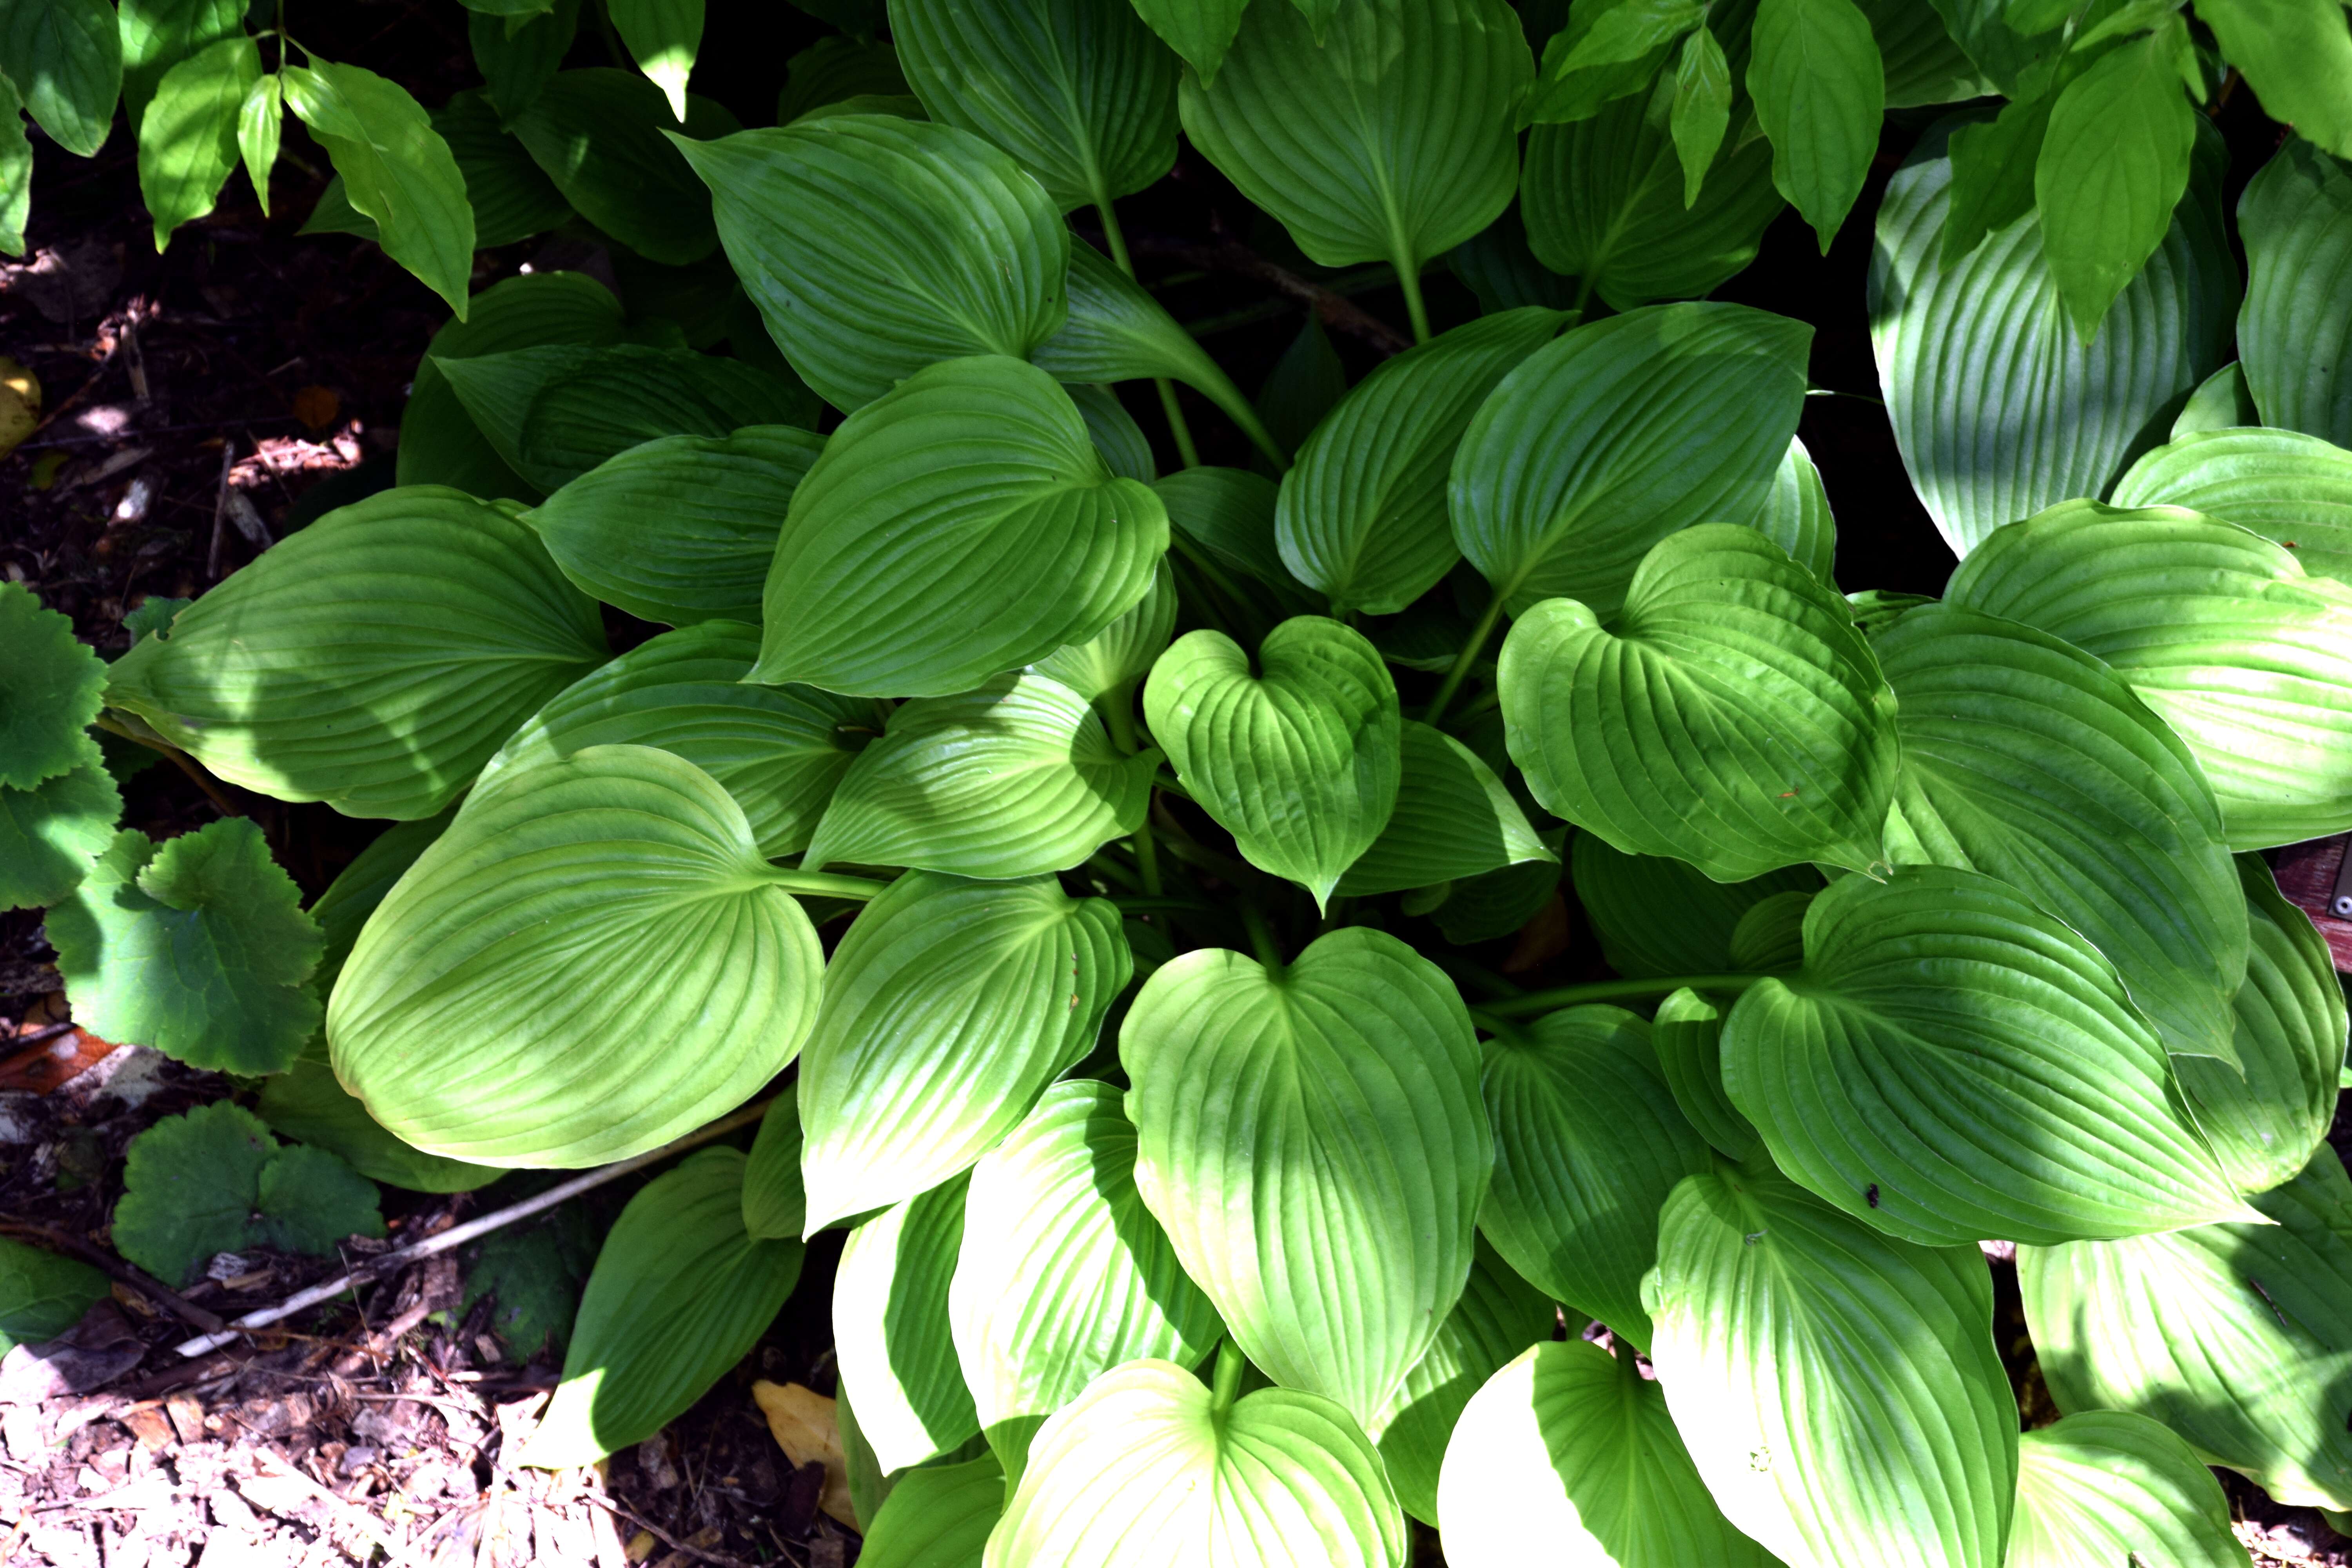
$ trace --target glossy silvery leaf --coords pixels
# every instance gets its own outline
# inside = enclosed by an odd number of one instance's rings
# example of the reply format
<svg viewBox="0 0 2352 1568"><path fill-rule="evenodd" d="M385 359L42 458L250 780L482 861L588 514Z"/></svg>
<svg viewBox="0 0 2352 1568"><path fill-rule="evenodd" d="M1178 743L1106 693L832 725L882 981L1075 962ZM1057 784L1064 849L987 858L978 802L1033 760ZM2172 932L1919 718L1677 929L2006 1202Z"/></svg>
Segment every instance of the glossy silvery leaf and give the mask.
<svg viewBox="0 0 2352 1568"><path fill-rule="evenodd" d="M79 157L94 156L106 141L123 76L121 39L114 7L100 0L8 0L0 5L0 76L17 85L29 115L62 147Z"/></svg>
<svg viewBox="0 0 2352 1568"><path fill-rule="evenodd" d="M1167 513L1150 487L1109 474L1068 396L1042 370L1000 356L951 360L919 372L842 424L794 492L766 583L763 652L752 679L877 696L949 696L1097 635L1144 596L1167 542ZM928 613L952 601L953 616Z"/></svg>
<svg viewBox="0 0 2352 1568"><path fill-rule="evenodd" d="M1996 532L1956 574L1947 590L1950 603L2030 624L2106 661L2187 744L2216 792L2231 847L2256 849L2352 827L2352 711L2341 696L2352 678L2352 588L2331 578L2308 576L2292 552L2242 528L2166 507L2126 511L2078 501Z"/></svg>
<svg viewBox="0 0 2352 1568"><path fill-rule="evenodd" d="M760 852L741 807L706 773L670 753L641 745L604 745L503 770L478 788L447 831L426 850L371 918L334 988L326 1023L336 1075L387 1129L419 1149L483 1164L590 1166L656 1147L741 1102L793 1058L815 1016L824 957L811 924ZM478 1014L509 1020L496 1034L452 1037L447 1018ZM448 1053L463 1050L465 1075L447 1069Z"/></svg>
<svg viewBox="0 0 2352 1568"><path fill-rule="evenodd" d="M826 400L847 412L860 409L927 364L971 354L1025 358L1063 324L1071 243L1049 196L1011 157L982 138L950 126L873 115L840 115L778 130L759 130L680 148L714 193L720 240L777 343L798 373Z"/></svg>
<svg viewBox="0 0 2352 1568"><path fill-rule="evenodd" d="M762 1114L743 1174L741 1208L746 1230L755 1238L800 1238L805 1231L805 1195L800 1163L803 1140L797 1103L798 1083L787 1086Z"/></svg>
<svg viewBox="0 0 2352 1568"><path fill-rule="evenodd" d="M1454 738L1416 720L1402 724L1401 774L1395 806L1381 836L1343 874L1334 890L1343 898L1428 887L1529 861L1557 862L1502 781L1474 752Z"/></svg>
<svg viewBox="0 0 2352 1568"><path fill-rule="evenodd" d="M2179 1105L2162 1041L2126 999L2112 968L2084 939L2003 884L1970 871L1906 866L1880 883L1845 877L1815 898L1805 919L1803 969L1754 984L1731 1010L1721 1044L1725 1085L1731 1101L1755 1125L1780 1167L1828 1202L1894 1236L1931 1246L1996 1237L2039 1243L2165 1230L2248 1215L2210 1149Z"/></svg>
<svg viewBox="0 0 2352 1568"><path fill-rule="evenodd" d="M646 77L661 89L674 117L683 123L688 112L686 87L695 63L704 25L704 0L609 0L609 16L630 55Z"/></svg>
<svg viewBox="0 0 2352 1568"><path fill-rule="evenodd" d="M1072 900L1049 878L989 884L919 871L902 878L866 907L841 942L827 974L824 1001L803 1053L799 1083L809 1230L920 1194L968 1168L1024 1118L1047 1084L1092 1048L1104 1013L1129 979L1130 962L1115 906L1104 900Z"/></svg>
<svg viewBox="0 0 2352 1568"><path fill-rule="evenodd" d="M909 1198L852 1229L842 1251L833 1295L833 1325L843 1385L856 1399L857 1428L885 1475L953 1450L980 1431L974 1402L961 1377L950 1329L949 1297L962 1235L968 1178L961 1174L929 1191Z"/></svg>
<svg viewBox="0 0 2352 1568"><path fill-rule="evenodd" d="M2352 583L2352 453L2329 442L2292 430L2235 427L2210 428L2183 433L2177 424L2170 443L2146 453L2117 482L2108 500L2121 509L2175 505L2247 528L2290 550L2308 573Z"/></svg>
<svg viewBox="0 0 2352 1568"><path fill-rule="evenodd" d="M0 653L6 657L5 683L0 683L0 787L26 791L83 764L83 731L99 715L108 678L107 668L92 649L76 640L71 618L47 607L20 583L0 584Z"/></svg>
<svg viewBox="0 0 2352 1568"><path fill-rule="evenodd" d="M1777 544L1820 580L1832 584L1837 527L1820 473L1801 439L1793 438L1775 474L1767 500L1748 524Z"/></svg>
<svg viewBox="0 0 2352 1568"><path fill-rule="evenodd" d="M1736 1160L1746 1160L1759 1144L1757 1131L1731 1102L1724 1088L1721 1065L1721 1035L1728 1005L1686 986L1669 994L1657 1006L1649 1033L1657 1066L1685 1119L1715 1148Z"/></svg>
<svg viewBox="0 0 2352 1568"><path fill-rule="evenodd" d="M732 1148L698 1150L635 1194L608 1234L583 1294L556 1394L520 1454L523 1463L552 1468L588 1464L652 1436L694 1403L754 1344L788 1297L800 1273L803 1248L796 1241L754 1239L744 1229L741 1204L745 1156Z"/></svg>
<svg viewBox="0 0 2352 1568"><path fill-rule="evenodd" d="M1103 1374L1039 1431L1018 1489L989 1539L983 1568L1402 1568L1407 1555L1407 1527L1372 1447L1350 1415L1328 1399L1284 1388L1261 1389L1217 1411L1210 1390L1186 1370L1164 1360L1137 1360Z"/></svg>
<svg viewBox="0 0 2352 1568"><path fill-rule="evenodd" d="M443 298L461 319L467 314L476 227L465 181L447 145L413 97L396 84L361 67L313 60L310 67L283 66L278 71L286 103L328 151L352 205L375 222L383 248Z"/></svg>
<svg viewBox="0 0 2352 1568"><path fill-rule="evenodd" d="M570 755L590 745L653 745L696 765L725 788L742 809L763 856L782 857L805 849L835 790L859 754L859 749L885 722L879 704L800 686L762 687L743 679L758 653L759 632L737 621L711 620L652 638L562 691L522 725L484 768L485 780L505 768Z"/></svg>
<svg viewBox="0 0 2352 1568"><path fill-rule="evenodd" d="M1795 427L1803 395L1810 327L1746 307L1706 302L1647 308L1572 330L1530 356L1500 383L1473 420L1454 458L1448 495L1457 543L1515 615L1554 595L1581 599L1599 616L1614 616L1644 554L1663 537L1697 522L1748 517L1763 507Z"/></svg>
<svg viewBox="0 0 2352 1568"><path fill-rule="evenodd" d="M655 263L687 267L710 255L719 242L710 197L673 141L677 121L663 91L637 73L617 68L559 70L511 118L511 129L572 209ZM699 142L737 131L735 119L716 104L688 94L684 132Z"/></svg>
<svg viewBox="0 0 2352 1568"><path fill-rule="evenodd" d="M955 1346L982 1429L1010 1472L1017 1476L1037 1425L1078 1396L1095 1377L1126 1362L1149 1357L1193 1367L1223 1333L1214 1308L1184 1274L1167 1236L1144 1206L1134 1176L1139 1136L1121 1110L1119 1091L1106 1084L1078 1079L1048 1088L1031 1113L973 1167L966 1198L964 1232L948 1300Z"/></svg>
<svg viewBox="0 0 2352 1568"><path fill-rule="evenodd" d="M2266 424L2322 437L2341 446L2352 443L2352 371L2346 370L2347 348L2352 348L2352 307L2347 307L2346 279L2352 277L2352 168L2301 139L2291 136L2246 188L2238 206L2239 227L2248 256L2247 290L2237 330L2248 387Z"/></svg>
<svg viewBox="0 0 2352 1568"><path fill-rule="evenodd" d="M1152 586L1138 603L1090 639L1063 647L1031 667L1035 674L1054 679L1090 702L1140 682L1171 639L1179 605L1173 579L1164 557L1155 567Z"/></svg>
<svg viewBox="0 0 2352 1568"><path fill-rule="evenodd" d="M2191 1568L2242 1568L2249 1556L2231 1531L2230 1507L2210 1470L2183 1440L2158 1422L2126 1411L2084 1411L2021 1437L2017 1504L2007 1563L2017 1568L2088 1568L2137 1556Z"/></svg>
<svg viewBox="0 0 2352 1568"><path fill-rule="evenodd" d="M1774 145L1773 183L1816 231L1823 255L1860 191L1876 150L1885 95L1884 67L1867 18L1851 0L1760 0L1757 9L1746 79L1764 131Z"/></svg>
<svg viewBox="0 0 2352 1568"><path fill-rule="evenodd" d="M219 192L238 161L237 130L240 111L249 92L261 79L258 48L240 31L175 64L163 76L140 125L139 169L142 195L153 219L156 247L161 252L174 227L212 211Z"/></svg>
<svg viewBox="0 0 2352 1568"><path fill-rule="evenodd" d="M1463 1568L1504 1568L1540 1561L1580 1568L1680 1568L1702 1563L1724 1568L1763 1568L1772 1561L1759 1544L1732 1526L1715 1505L1675 1426L1659 1383L1640 1376L1630 1347L1616 1352L1572 1340L1531 1344L1492 1375L1465 1405L1446 1452L1437 1504L1453 1521L1444 1531L1448 1562Z"/></svg>
<svg viewBox="0 0 2352 1568"><path fill-rule="evenodd" d="M1135 832L1148 810L1158 754L1149 751L1130 755L1117 749L1084 695L1034 671L998 677L968 693L908 701L890 715L887 730L851 763L808 847L807 868L835 863L901 866L992 879L1075 868L1108 840Z"/></svg>
<svg viewBox="0 0 2352 1568"><path fill-rule="evenodd" d="M1361 635L1325 617L1302 616L1282 623L1262 643L1255 660L1223 633L1203 628L1178 640L1157 662L1144 691L1144 711L1152 735L1195 800L1229 831L1250 863L1303 884L1324 904L1348 867L1376 842L1396 804L1401 771L1401 716L1393 681L1379 654Z"/></svg>
<svg viewBox="0 0 2352 1568"><path fill-rule="evenodd" d="M1546 600L1519 619L1502 650L1500 682L1510 750L1545 808L1632 852L1685 858L1717 880L1738 880L1807 859L1866 869L1883 861L1878 835L1894 786L1896 757L1894 697L1842 599L1753 529L1706 523L1666 538L1643 561L1612 630L1602 628L1595 607L1567 599Z"/></svg>
<svg viewBox="0 0 2352 1568"><path fill-rule="evenodd" d="M1486 1043L1481 1088L1496 1143L1495 1179L1479 1215L1479 1227L1510 1267L1556 1300L1606 1323L1632 1346L1647 1346L1652 1330L1641 1300L1641 1279L1655 1260L1656 1215L1679 1180L1711 1169L1706 1144L1677 1111L1651 1047L1649 1026L1637 1016L1612 1005L1562 1008Z"/></svg>

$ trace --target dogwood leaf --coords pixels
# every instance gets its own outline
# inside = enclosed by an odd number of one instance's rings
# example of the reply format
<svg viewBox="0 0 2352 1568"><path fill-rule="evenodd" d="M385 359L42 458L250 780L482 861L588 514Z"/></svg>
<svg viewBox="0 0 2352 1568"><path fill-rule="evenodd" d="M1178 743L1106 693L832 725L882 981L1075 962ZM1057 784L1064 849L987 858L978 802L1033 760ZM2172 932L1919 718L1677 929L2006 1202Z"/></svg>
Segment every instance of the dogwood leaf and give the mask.
<svg viewBox="0 0 2352 1568"><path fill-rule="evenodd" d="M417 101L399 85L361 67L314 59L309 67L282 65L278 72L285 101L329 153L352 206L375 223L383 249L444 299L461 319L467 314L476 231L465 181L446 143Z"/></svg>

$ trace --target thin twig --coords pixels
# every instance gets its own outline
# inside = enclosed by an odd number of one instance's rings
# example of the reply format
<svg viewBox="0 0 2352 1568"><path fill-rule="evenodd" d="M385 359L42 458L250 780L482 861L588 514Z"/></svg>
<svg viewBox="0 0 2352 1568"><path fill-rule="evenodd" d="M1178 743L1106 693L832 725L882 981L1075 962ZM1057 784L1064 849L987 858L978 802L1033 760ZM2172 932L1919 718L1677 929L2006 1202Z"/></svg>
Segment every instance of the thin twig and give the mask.
<svg viewBox="0 0 2352 1568"><path fill-rule="evenodd" d="M1136 252L1181 260L1201 268L1251 278L1314 309L1328 329L1354 336L1390 355L1412 347L1412 339L1345 297L1264 258L1231 238L1210 243L1146 235L1135 237L1131 242Z"/></svg>
<svg viewBox="0 0 2352 1568"><path fill-rule="evenodd" d="M47 1226L11 1219L0 1222L0 1231L37 1237L56 1249L71 1252L147 1297L189 1325L209 1331L222 1330L225 1320L188 1301L144 1272L94 1246L61 1231Z"/></svg>
<svg viewBox="0 0 2352 1568"><path fill-rule="evenodd" d="M635 1525L651 1534L670 1549L701 1561L722 1565L726 1568L751 1568L740 1559L693 1546L675 1537L659 1526L611 1498L595 1492L582 1492L583 1500Z"/></svg>

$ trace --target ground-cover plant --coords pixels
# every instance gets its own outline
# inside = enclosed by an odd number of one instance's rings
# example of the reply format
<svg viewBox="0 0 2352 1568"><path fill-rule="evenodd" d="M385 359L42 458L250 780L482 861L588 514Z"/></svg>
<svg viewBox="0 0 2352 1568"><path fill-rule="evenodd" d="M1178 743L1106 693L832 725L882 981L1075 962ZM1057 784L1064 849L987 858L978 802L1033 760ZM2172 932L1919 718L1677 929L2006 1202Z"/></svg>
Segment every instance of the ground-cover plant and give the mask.
<svg viewBox="0 0 2352 1568"><path fill-rule="evenodd" d="M833 1315L869 1563L1401 1564L1411 1517L1439 1526L1452 1563L1970 1564L2237 1561L2213 1463L2298 1503L2352 1510L2352 1184L2326 1142L2347 1052L2344 992L2260 852L2352 825L2352 26L2336 3L1578 5L1561 16L1491 0L912 0L819 6L844 32L793 59L771 127L692 96L698 5L481 5L468 24L486 84L433 116L359 66L289 63L286 31L178 5L0 5L0 65L49 135L85 151L103 137L120 60L161 233L209 205L239 147L264 183L284 102L340 172L314 225L371 233L457 310L417 371L393 488L317 520L104 662L21 587L0 585L0 889L47 917L75 1009L106 1034L261 1079L257 1110L206 1109L138 1144L117 1244L168 1276L247 1236L314 1236L289 1172L372 1222L362 1177L436 1191L644 1155L772 1092L751 1146L693 1152L630 1201L591 1273L534 1461L583 1463L657 1431L740 1359L798 1282L807 1237L845 1226ZM1744 267L1785 199L1829 241L1861 192L1885 108L1990 99L1926 125L1876 212L1872 325L1891 419L1920 500L1962 564L1939 600L1839 583L1828 489L1797 435L1812 338L1803 322L1705 296ZM1137 279L1115 205L1168 172L1180 132L1318 264L1391 268L1414 345L1319 401L1302 373L1253 401ZM247 823L154 844L128 830L100 735L176 752L241 789L395 823L306 911ZM467 289L476 243L557 226L599 236L648 308L562 270ZM2223 151L2196 108L2248 86L2294 129L2238 204L2243 286L2220 201ZM1994 1338L1986 1239L2011 1242L2056 1424L2026 1434ZM1573 898L1619 977L1527 991L1499 970L1558 895ZM1486 310L1438 332L1421 281L1444 266ZM218 1225L175 1219L166 1179L202 1160ZM1209 411L1260 470L1199 463ZM1164 477L1123 383L1178 456Z"/></svg>

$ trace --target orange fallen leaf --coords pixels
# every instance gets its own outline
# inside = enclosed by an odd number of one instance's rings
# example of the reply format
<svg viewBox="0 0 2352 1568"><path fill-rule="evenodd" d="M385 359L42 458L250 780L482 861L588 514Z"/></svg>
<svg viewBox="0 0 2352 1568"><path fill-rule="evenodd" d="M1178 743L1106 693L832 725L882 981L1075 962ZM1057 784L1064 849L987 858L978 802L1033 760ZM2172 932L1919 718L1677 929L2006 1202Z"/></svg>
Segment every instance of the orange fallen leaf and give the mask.
<svg viewBox="0 0 2352 1568"><path fill-rule="evenodd" d="M835 1412L835 1401L797 1384L780 1384L761 1379L752 1384L752 1395L765 1416L772 1436L796 1468L814 1461L824 1464L825 1476L818 1504L826 1514L851 1529L858 1528L848 1489L845 1462Z"/></svg>
<svg viewBox="0 0 2352 1568"><path fill-rule="evenodd" d="M309 384L299 389L291 398L291 412L301 424L314 433L324 430L335 424L341 411L340 396L336 392L323 385Z"/></svg>

